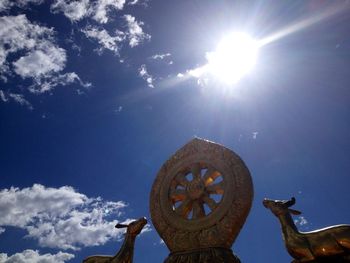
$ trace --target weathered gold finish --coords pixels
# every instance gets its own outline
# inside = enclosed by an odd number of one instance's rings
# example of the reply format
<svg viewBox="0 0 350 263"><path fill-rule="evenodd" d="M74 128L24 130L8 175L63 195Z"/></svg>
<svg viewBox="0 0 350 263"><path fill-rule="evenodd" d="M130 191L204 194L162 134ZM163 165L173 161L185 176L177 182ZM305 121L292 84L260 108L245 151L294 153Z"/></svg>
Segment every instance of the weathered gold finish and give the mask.
<svg viewBox="0 0 350 263"><path fill-rule="evenodd" d="M281 224L285 245L290 255L295 259L293 262L340 262L350 262L350 225L337 225L309 232L299 232L293 221L291 214L296 215L302 214L301 212L288 208L296 203L294 197L288 201L273 200L265 199L262 204L267 208L271 210L274 215L279 219Z"/></svg>
<svg viewBox="0 0 350 263"><path fill-rule="evenodd" d="M245 221L251 206L253 194L253 187L249 171L241 159L229 149L215 143L196 138L175 153L161 168L152 187L150 202L150 210L153 223L156 229L172 253L170 255L166 262L216 262L213 255L217 255L217 262L240 262L227 255L227 251L231 251L231 247ZM193 261L201 254L202 250L201 260ZM186 261L181 261L184 256ZM219 260L225 257L225 261ZM203 255L206 250L206 256Z"/></svg>
<svg viewBox="0 0 350 263"><path fill-rule="evenodd" d="M83 260L83 263L133 263L134 246L137 235L139 235L144 226L147 224L147 220L145 218L141 218L135 221L134 221L127 225L123 224L118 224L114 227L119 228L127 228L127 229L124 241L119 251L115 256L101 255L90 256Z"/></svg>

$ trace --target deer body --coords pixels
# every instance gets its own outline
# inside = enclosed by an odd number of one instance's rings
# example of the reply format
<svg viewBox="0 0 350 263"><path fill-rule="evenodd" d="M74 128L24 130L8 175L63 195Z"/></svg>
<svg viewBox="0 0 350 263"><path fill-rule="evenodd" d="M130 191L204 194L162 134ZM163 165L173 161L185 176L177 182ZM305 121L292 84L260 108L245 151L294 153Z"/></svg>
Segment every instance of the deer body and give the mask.
<svg viewBox="0 0 350 263"><path fill-rule="evenodd" d="M126 235L123 243L118 253L114 256L97 255L86 258L82 263L133 263L134 246L137 235L141 232L142 228L146 225L147 221L145 218L141 218L133 222L128 225L117 224L115 228L121 228L126 227L127 229Z"/></svg>
<svg viewBox="0 0 350 263"><path fill-rule="evenodd" d="M269 200L265 199L263 203L265 207L270 209L274 215L278 218L281 224L284 241L289 254L296 260L293 262L308 262L316 259L337 256L350 256L350 225L338 225L317 230L310 232L299 232L293 221L291 214L300 214L300 212L289 208L291 206L295 203L295 199L288 201Z"/></svg>

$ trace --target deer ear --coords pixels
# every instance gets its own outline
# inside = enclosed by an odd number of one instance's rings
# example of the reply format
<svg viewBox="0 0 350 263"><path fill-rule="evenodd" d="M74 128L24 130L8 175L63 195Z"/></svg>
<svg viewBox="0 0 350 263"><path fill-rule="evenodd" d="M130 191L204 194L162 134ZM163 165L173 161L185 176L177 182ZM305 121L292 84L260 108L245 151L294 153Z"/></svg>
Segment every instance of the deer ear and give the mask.
<svg viewBox="0 0 350 263"><path fill-rule="evenodd" d="M116 228L126 228L127 226L128 225L118 223L115 227Z"/></svg>
<svg viewBox="0 0 350 263"><path fill-rule="evenodd" d="M284 202L284 204L288 207L290 207L294 205L296 201L295 197L293 197L289 200Z"/></svg>
<svg viewBox="0 0 350 263"><path fill-rule="evenodd" d="M302 213L300 211L292 209L288 209L289 212L294 215L299 215Z"/></svg>

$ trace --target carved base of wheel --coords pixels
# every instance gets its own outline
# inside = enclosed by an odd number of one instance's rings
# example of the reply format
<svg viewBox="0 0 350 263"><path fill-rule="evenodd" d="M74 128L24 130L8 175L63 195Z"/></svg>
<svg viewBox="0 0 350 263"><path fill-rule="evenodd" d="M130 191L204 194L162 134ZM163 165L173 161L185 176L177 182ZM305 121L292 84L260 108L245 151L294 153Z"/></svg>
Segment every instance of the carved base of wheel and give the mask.
<svg viewBox="0 0 350 263"><path fill-rule="evenodd" d="M238 257L234 255L231 249L223 248L207 248L205 249L201 249L193 251L171 253L168 257L164 262L165 263L222 263L241 263Z"/></svg>
<svg viewBox="0 0 350 263"><path fill-rule="evenodd" d="M345 255L330 256L328 257L318 258L318 259L306 262L307 263L350 263L350 255L345 254ZM299 263L302 261L294 260L293 259L292 263Z"/></svg>

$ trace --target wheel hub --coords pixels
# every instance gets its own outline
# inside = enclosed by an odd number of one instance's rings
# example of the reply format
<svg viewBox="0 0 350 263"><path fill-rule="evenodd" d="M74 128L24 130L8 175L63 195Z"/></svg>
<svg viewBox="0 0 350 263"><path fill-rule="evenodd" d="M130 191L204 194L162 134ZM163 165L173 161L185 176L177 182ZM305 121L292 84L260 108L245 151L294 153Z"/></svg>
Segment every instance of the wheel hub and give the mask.
<svg viewBox="0 0 350 263"><path fill-rule="evenodd" d="M187 193L190 198L190 199L195 200L200 198L204 193L205 187L204 182L200 179L195 179L189 183L186 190L187 190Z"/></svg>

